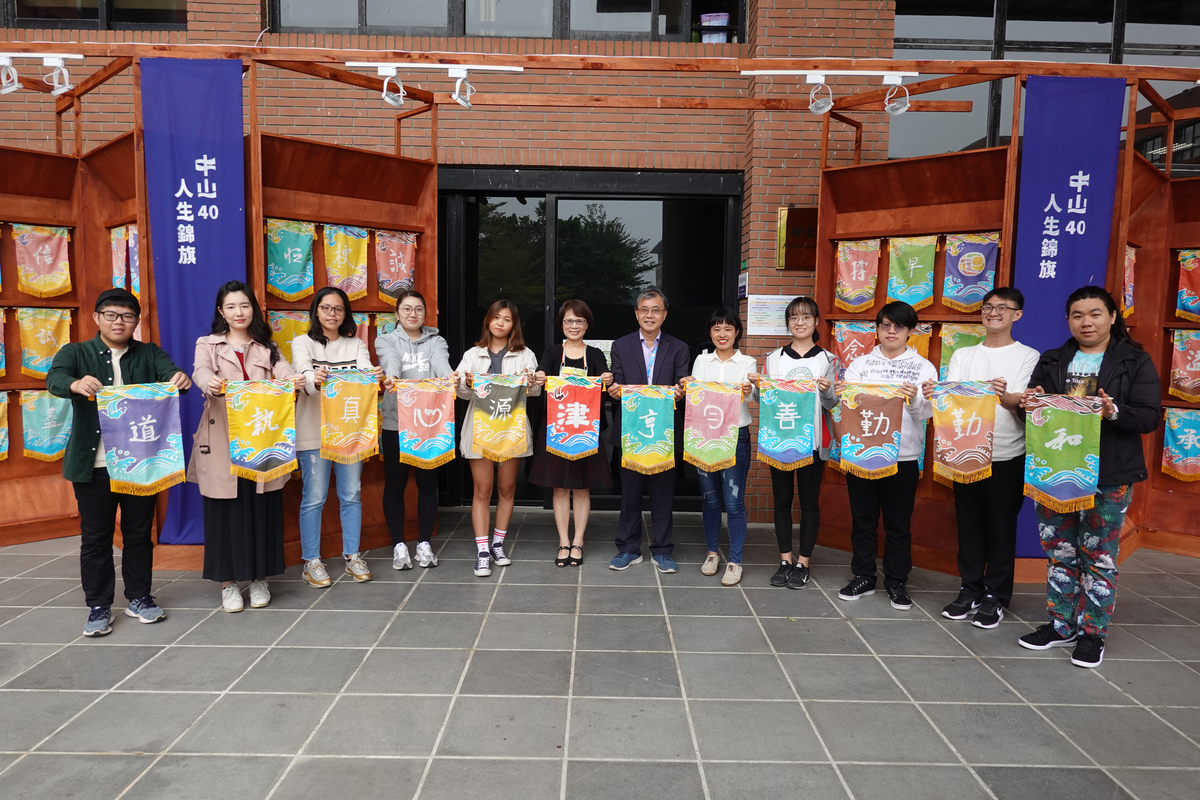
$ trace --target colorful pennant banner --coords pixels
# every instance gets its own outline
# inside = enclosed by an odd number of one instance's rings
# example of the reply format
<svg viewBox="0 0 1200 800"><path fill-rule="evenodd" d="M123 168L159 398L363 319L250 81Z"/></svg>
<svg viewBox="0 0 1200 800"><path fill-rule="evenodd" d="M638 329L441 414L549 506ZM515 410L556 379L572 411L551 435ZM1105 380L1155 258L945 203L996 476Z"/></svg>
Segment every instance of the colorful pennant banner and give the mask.
<svg viewBox="0 0 1200 800"><path fill-rule="evenodd" d="M1101 402L1095 397L1037 394L1027 406L1026 431L1025 494L1056 513L1069 513L1092 508L1098 481Z"/></svg>
<svg viewBox="0 0 1200 800"><path fill-rule="evenodd" d="M57 461L63 457L72 427L73 415L69 399L57 397L45 390L23 390L20 394L24 449L25 457L43 461Z"/></svg>
<svg viewBox="0 0 1200 800"><path fill-rule="evenodd" d="M924 358L928 359L933 329L932 323L918 323L917 327L910 335L907 344L912 347Z"/></svg>
<svg viewBox="0 0 1200 800"><path fill-rule="evenodd" d="M1178 255L1180 266L1176 316L1194 322L1200 322L1200 250L1193 249L1189 250L1180 250Z"/></svg>
<svg viewBox="0 0 1200 800"><path fill-rule="evenodd" d="M848 366L856 359L868 354L874 349L876 341L875 323L863 321L835 321L833 325L832 338L832 352L838 362L837 375L840 380Z"/></svg>
<svg viewBox="0 0 1200 800"><path fill-rule="evenodd" d="M297 468L294 382L289 379L279 380L258 380L225 382L225 390L230 442L231 474L259 482L267 482L288 474Z"/></svg>
<svg viewBox="0 0 1200 800"><path fill-rule="evenodd" d="M324 229L325 244L324 249L328 285L343 289L351 301L362 298L367 295L367 271L369 232L367 228L325 224Z"/></svg>
<svg viewBox="0 0 1200 800"><path fill-rule="evenodd" d="M785 380L759 378L759 423L757 447L757 459L781 470L791 471L812 464L815 452L819 447L818 437L820 414L820 397L816 380Z"/></svg>
<svg viewBox="0 0 1200 800"><path fill-rule="evenodd" d="M1135 309L1135 269L1137 248L1127 244L1124 262L1121 307L1123 317L1127 318L1134 313Z"/></svg>
<svg viewBox="0 0 1200 800"><path fill-rule="evenodd" d="M138 226L130 223L127 228L128 259L130 282L129 290L140 300L141 296L139 235ZM140 331L140 322L138 330Z"/></svg>
<svg viewBox="0 0 1200 800"><path fill-rule="evenodd" d="M995 412L998 400L989 382L968 381L964 382L940 382L935 385L933 395L934 455L934 479L946 485L977 482L991 476L992 453Z"/></svg>
<svg viewBox="0 0 1200 800"><path fill-rule="evenodd" d="M111 278L113 288L126 288L127 259L128 247L127 237L128 233L126 225L110 229L110 244L112 273Z"/></svg>
<svg viewBox="0 0 1200 800"><path fill-rule="evenodd" d="M6 373L5 338L5 333L6 313L4 309L0 307L0 377L4 377Z"/></svg>
<svg viewBox="0 0 1200 800"><path fill-rule="evenodd" d="M395 389L399 435L399 461L426 469L432 469L455 458L454 434L455 430L455 380L450 377L416 380L395 380Z"/></svg>
<svg viewBox="0 0 1200 800"><path fill-rule="evenodd" d="M311 322L309 313L305 311L282 311L268 310L267 315L268 323L273 333L272 339L280 349L282 357L291 364L292 361L292 341L296 338L307 333Z"/></svg>
<svg viewBox="0 0 1200 800"><path fill-rule="evenodd" d="M1186 401L1196 403L1200 402L1200 331L1175 329L1173 333L1173 341L1169 393Z"/></svg>
<svg viewBox="0 0 1200 800"><path fill-rule="evenodd" d="M475 403L472 422L473 443L483 456L493 461L502 462L524 453L526 449L528 420L526 410L526 397L528 380L526 376L475 373L472 380Z"/></svg>
<svg viewBox="0 0 1200 800"><path fill-rule="evenodd" d="M837 247L835 305L843 310L854 312L864 311L874 304L877 286L880 248L880 239L852 241L839 241Z"/></svg>
<svg viewBox="0 0 1200 800"><path fill-rule="evenodd" d="M934 264L938 235L889 239L889 275L887 297L888 301L905 301L915 309L919 310L932 304Z"/></svg>
<svg viewBox="0 0 1200 800"><path fill-rule="evenodd" d="M8 404L8 392L0 392L0 461L8 459L9 445Z"/></svg>
<svg viewBox="0 0 1200 800"><path fill-rule="evenodd" d="M185 481L185 465L178 388L166 382L106 387L95 395L111 490L116 493L146 496L155 494Z"/></svg>
<svg viewBox="0 0 1200 800"><path fill-rule="evenodd" d="M338 370L330 372L322 385L320 399L321 421L321 457L341 463L356 463L376 454L379 449L379 382L372 370Z"/></svg>
<svg viewBox="0 0 1200 800"><path fill-rule="evenodd" d="M297 301L314 293L314 276L313 245L315 238L315 224L311 222L295 221L268 218L265 223L266 234L267 288L269 292L287 301Z"/></svg>
<svg viewBox="0 0 1200 800"><path fill-rule="evenodd" d="M414 284L415 253L417 246L417 234L399 231L375 230L376 267L378 286L378 294L381 300L393 304L401 292L412 289Z"/></svg>
<svg viewBox="0 0 1200 800"><path fill-rule="evenodd" d="M964 347L980 344L986 336L986 331L982 324L968 323L942 323L940 332L941 346L939 372L939 379L945 381L951 357L955 351Z"/></svg>
<svg viewBox="0 0 1200 800"><path fill-rule="evenodd" d="M548 376L546 380L547 426L546 451L568 460L578 460L598 453L601 406L601 378L575 375Z"/></svg>
<svg viewBox="0 0 1200 800"><path fill-rule="evenodd" d="M386 312L384 313L378 313L374 314L377 336L388 334L395 330L398 323L397 316L394 312Z"/></svg>
<svg viewBox="0 0 1200 800"><path fill-rule="evenodd" d="M1165 416L1165 433L1162 472L1181 481L1190 482L1200 480L1200 409L1167 408Z"/></svg>
<svg viewBox="0 0 1200 800"><path fill-rule="evenodd" d="M684 460L706 472L713 472L734 466L735 462L742 397L741 384L694 380L687 383L685 398Z"/></svg>
<svg viewBox="0 0 1200 800"><path fill-rule="evenodd" d="M356 330L355 336L365 344L369 344L369 332L370 322L368 313L356 313L352 315Z"/></svg>
<svg viewBox="0 0 1200 800"><path fill-rule="evenodd" d="M675 396L673 386L647 385L625 385L620 387L622 408L621 435L622 467L644 474L655 474L672 469L675 465L674 423Z"/></svg>
<svg viewBox="0 0 1200 800"><path fill-rule="evenodd" d="M70 292L72 288L69 255L70 229L63 227L53 227L13 224L12 229L15 245L18 274L18 289L26 294L42 298L53 297Z"/></svg>
<svg viewBox="0 0 1200 800"><path fill-rule="evenodd" d="M841 465L842 442L842 427L841 422L842 418L841 403L835 405L829 410L830 440L827 464L836 471L843 472Z"/></svg>
<svg viewBox="0 0 1200 800"><path fill-rule="evenodd" d="M69 309L28 308L17 308L16 313L20 334L22 353L21 370L23 375L44 380L56 353L70 340L71 313Z"/></svg>
<svg viewBox="0 0 1200 800"><path fill-rule="evenodd" d="M882 478L897 473L904 398L898 385L857 383L847 385L840 399L842 440L839 464L844 472L868 479Z"/></svg>
<svg viewBox="0 0 1200 800"><path fill-rule="evenodd" d="M981 306L984 296L993 289L1000 241L999 231L975 234L947 234L946 239L945 276L943 284L942 305L963 312L977 312Z"/></svg>

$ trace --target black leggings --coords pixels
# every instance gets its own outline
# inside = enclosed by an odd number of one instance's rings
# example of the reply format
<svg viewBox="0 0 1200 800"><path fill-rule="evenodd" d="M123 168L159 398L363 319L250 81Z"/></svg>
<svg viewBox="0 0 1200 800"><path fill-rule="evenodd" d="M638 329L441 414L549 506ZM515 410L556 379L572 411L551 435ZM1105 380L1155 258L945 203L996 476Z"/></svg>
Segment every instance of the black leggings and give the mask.
<svg viewBox="0 0 1200 800"><path fill-rule="evenodd" d="M825 464L819 457L815 457L811 464L793 471L780 470L774 467L770 468L774 502L774 524L780 553L792 553L792 507L795 491L793 487L793 474L799 493L800 517L798 554L806 559L811 556L818 537L820 521L819 496Z"/></svg>
<svg viewBox="0 0 1200 800"><path fill-rule="evenodd" d="M411 470L415 470L418 496L419 541L430 542L436 520L439 502L437 470L417 468L399 461L399 437L397 431L384 430L380 432L384 463L385 481L383 495L383 510L393 545L404 542L405 512L405 491Z"/></svg>

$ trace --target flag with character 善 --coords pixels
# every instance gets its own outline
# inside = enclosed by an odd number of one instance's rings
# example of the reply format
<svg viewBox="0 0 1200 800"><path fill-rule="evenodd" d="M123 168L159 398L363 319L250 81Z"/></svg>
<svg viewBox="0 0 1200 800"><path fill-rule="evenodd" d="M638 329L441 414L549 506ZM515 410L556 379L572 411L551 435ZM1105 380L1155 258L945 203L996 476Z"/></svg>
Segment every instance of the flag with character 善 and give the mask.
<svg viewBox="0 0 1200 800"><path fill-rule="evenodd" d="M379 382L373 371L356 369L331 371L322 385L320 399L321 421L320 457L341 463L356 463L376 454L379 448Z"/></svg>
<svg viewBox="0 0 1200 800"><path fill-rule="evenodd" d="M260 482L267 482L288 474L297 468L294 383L290 380L255 380L226 382L225 387L228 420L231 474Z"/></svg>
<svg viewBox="0 0 1200 800"><path fill-rule="evenodd" d="M781 470L790 471L812 464L815 450L819 448L820 412L820 398L817 383L815 379L787 380L759 378L759 419L757 459Z"/></svg>

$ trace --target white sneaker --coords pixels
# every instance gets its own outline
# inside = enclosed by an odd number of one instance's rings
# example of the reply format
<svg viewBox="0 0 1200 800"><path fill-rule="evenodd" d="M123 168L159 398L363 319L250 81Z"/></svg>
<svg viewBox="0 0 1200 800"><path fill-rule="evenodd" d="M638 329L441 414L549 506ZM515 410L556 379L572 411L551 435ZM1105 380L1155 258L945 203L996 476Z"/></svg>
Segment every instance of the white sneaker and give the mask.
<svg viewBox="0 0 1200 800"><path fill-rule="evenodd" d="M742 565L730 562L727 565L726 571L721 580L721 584L725 586L733 586L739 583L742 577Z"/></svg>
<svg viewBox="0 0 1200 800"><path fill-rule="evenodd" d="M319 557L306 562L302 571L302 579L309 585L315 588L324 588L330 586L332 582L323 563Z"/></svg>
<svg viewBox="0 0 1200 800"><path fill-rule="evenodd" d="M392 565L395 570L405 570L412 569L413 565L406 544L402 542L395 545L393 551L393 560Z"/></svg>
<svg viewBox="0 0 1200 800"><path fill-rule="evenodd" d="M420 542L416 548L416 557L418 565L423 568L436 567L438 563L437 557L432 550L431 544L427 542Z"/></svg>
<svg viewBox="0 0 1200 800"><path fill-rule="evenodd" d="M712 576L716 574L719 568L719 554L708 553L701 567L702 574L706 576Z"/></svg>
<svg viewBox="0 0 1200 800"><path fill-rule="evenodd" d="M344 557L346 561L345 572L348 575L356 582L365 582L371 580L371 574L367 565L357 552L349 556Z"/></svg>
<svg viewBox="0 0 1200 800"><path fill-rule="evenodd" d="M249 586L250 604L252 608L259 608L266 607L272 598L266 580L253 580Z"/></svg>
<svg viewBox="0 0 1200 800"><path fill-rule="evenodd" d="M239 612L243 610L244 606L242 595L237 583L233 582L226 586L222 587L221 593L223 609L227 612Z"/></svg>

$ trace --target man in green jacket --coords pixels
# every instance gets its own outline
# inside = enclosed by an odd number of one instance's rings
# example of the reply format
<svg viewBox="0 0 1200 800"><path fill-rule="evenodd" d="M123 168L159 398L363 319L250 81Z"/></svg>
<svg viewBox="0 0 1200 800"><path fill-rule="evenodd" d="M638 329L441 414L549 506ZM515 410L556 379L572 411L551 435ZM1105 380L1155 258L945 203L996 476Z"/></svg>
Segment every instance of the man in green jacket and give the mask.
<svg viewBox="0 0 1200 800"><path fill-rule="evenodd" d="M91 341L67 344L56 354L46 380L47 389L54 395L72 400L73 423L63 462L63 477L72 482L80 516L81 539L80 558L82 584L90 613L83 632L85 636L102 636L111 632L111 611L115 590L115 572L112 553L116 513L120 507L123 544L122 576L125 596L130 602L125 614L147 624L166 618L151 596L153 545L151 535L157 497L114 493L111 489L94 395L104 387L168 381L184 392L192 385L189 378L158 345L132 340L142 310L136 296L121 288L101 292L92 315L100 331Z"/></svg>

